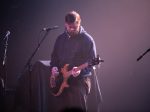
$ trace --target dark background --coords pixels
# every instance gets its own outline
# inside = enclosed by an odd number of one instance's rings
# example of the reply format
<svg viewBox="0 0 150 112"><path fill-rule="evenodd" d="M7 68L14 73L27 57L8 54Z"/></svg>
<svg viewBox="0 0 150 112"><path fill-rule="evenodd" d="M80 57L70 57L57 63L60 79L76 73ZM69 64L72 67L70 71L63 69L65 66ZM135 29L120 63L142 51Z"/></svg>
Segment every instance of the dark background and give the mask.
<svg viewBox="0 0 150 112"><path fill-rule="evenodd" d="M45 27L51 27L57 25L61 28L51 31L32 60L32 64L39 60L50 60L50 56L56 37L64 31L64 15L69 11L74 10L78 11L81 15L82 20L82 24L86 31L92 35L96 43L97 47L97 53L101 55L99 56L106 61L102 63L97 75L99 80L102 94L103 98L103 110L107 112L122 111L140 111L142 112L150 110L150 64L150 52L145 55L141 60L137 62L136 59L150 47L150 0L1 0L0 7L0 42L0 52L1 66L2 62L4 53L4 43L3 39L5 35L8 30L11 32L8 43L7 60L7 69L6 86L11 89L15 89L17 85L17 80L21 73L27 61L37 46L39 41L43 36L45 32L41 32L41 29ZM94 102L91 102L92 105Z"/></svg>

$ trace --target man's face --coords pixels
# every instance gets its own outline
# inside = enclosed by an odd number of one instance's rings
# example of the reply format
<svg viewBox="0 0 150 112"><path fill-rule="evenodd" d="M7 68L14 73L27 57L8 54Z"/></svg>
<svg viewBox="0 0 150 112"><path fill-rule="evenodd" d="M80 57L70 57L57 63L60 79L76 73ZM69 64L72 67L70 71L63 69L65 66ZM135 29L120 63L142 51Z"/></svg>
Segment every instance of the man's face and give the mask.
<svg viewBox="0 0 150 112"><path fill-rule="evenodd" d="M80 29L80 24L76 23L70 23L72 24L65 23L65 28L66 26L67 31L71 37L72 36L73 36L78 34Z"/></svg>

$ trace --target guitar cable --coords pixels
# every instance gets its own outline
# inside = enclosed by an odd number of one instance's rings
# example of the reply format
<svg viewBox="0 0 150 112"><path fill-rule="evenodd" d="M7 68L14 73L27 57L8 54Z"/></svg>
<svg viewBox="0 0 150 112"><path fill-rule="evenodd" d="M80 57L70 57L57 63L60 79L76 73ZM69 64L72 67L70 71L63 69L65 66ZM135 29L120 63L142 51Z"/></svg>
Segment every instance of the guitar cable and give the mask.
<svg viewBox="0 0 150 112"><path fill-rule="evenodd" d="M99 63L98 67L93 66L95 67L93 67L94 71L93 69L94 73L94 78L95 82L94 80L95 84L95 89L97 102L98 103L97 112L100 112L100 105L103 101L103 100L100 87L99 84L98 77L97 79L97 74L99 74L98 70L100 69L100 65ZM96 69L97 67L97 71ZM102 109L101 108L101 110L102 110Z"/></svg>

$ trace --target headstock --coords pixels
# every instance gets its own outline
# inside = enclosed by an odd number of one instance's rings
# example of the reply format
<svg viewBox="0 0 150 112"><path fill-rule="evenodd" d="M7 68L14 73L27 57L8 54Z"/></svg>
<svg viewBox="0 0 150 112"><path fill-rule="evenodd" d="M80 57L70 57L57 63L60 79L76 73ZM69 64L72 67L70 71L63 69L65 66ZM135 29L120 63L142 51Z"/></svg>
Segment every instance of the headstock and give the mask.
<svg viewBox="0 0 150 112"><path fill-rule="evenodd" d="M92 62L88 65L91 66L98 65L100 63L105 61L103 60L101 60L98 54L97 57L92 59Z"/></svg>

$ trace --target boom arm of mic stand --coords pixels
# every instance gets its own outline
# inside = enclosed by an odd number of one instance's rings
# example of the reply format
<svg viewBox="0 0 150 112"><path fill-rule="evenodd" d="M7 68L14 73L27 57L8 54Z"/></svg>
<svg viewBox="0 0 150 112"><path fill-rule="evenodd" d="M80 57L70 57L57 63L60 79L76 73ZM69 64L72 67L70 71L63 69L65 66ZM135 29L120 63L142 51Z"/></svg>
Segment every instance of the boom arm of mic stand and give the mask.
<svg viewBox="0 0 150 112"><path fill-rule="evenodd" d="M146 50L142 55L137 58L137 62L138 61L143 58L143 56L147 54L150 50L150 48Z"/></svg>

